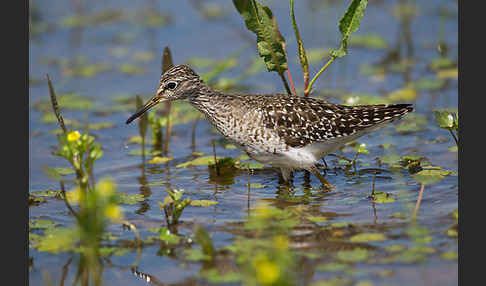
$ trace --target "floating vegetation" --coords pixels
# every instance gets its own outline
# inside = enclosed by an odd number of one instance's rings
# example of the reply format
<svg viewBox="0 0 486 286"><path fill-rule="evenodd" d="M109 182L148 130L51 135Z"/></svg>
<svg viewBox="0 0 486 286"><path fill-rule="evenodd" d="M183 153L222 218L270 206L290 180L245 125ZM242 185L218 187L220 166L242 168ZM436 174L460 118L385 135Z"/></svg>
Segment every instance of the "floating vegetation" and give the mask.
<svg viewBox="0 0 486 286"><path fill-rule="evenodd" d="M351 46L362 47L370 49L386 49L388 46L388 44L384 38L376 34L371 34L361 35L357 34L350 38L349 43Z"/></svg>

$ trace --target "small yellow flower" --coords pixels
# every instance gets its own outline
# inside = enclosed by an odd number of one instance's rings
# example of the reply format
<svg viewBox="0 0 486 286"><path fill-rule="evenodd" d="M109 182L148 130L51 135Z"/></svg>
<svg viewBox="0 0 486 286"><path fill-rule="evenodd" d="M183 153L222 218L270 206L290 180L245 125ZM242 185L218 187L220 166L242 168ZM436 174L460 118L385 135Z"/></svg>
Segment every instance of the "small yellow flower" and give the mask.
<svg viewBox="0 0 486 286"><path fill-rule="evenodd" d="M72 204L77 204L82 200L83 192L79 189L81 188L77 187L66 193L67 200Z"/></svg>
<svg viewBox="0 0 486 286"><path fill-rule="evenodd" d="M96 190L101 196L105 197L109 197L114 194L115 190L115 185L111 180L107 179L99 182L96 186Z"/></svg>
<svg viewBox="0 0 486 286"><path fill-rule="evenodd" d="M260 260L256 262L257 275L257 279L260 284L268 285L274 283L279 279L280 275L280 269L278 265L271 261L270 261L265 257L265 258Z"/></svg>
<svg viewBox="0 0 486 286"><path fill-rule="evenodd" d="M275 247L275 248L281 251L288 249L289 243L288 239L286 236L280 235L275 237L274 236L273 243Z"/></svg>
<svg viewBox="0 0 486 286"><path fill-rule="evenodd" d="M72 131L68 133L67 138L68 141L71 142L77 141L81 136L81 134L77 131Z"/></svg>
<svg viewBox="0 0 486 286"><path fill-rule="evenodd" d="M105 210L105 215L109 218L113 220L117 220L122 219L123 216L121 208L115 204L110 204Z"/></svg>

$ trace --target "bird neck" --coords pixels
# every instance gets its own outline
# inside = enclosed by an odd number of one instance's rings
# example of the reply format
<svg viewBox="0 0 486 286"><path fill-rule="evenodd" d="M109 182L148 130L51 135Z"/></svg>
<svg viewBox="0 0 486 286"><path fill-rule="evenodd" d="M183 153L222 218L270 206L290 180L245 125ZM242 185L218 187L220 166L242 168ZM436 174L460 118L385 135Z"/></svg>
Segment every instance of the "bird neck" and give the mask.
<svg viewBox="0 0 486 286"><path fill-rule="evenodd" d="M214 99L222 95L220 92L215 91L203 82L201 81L198 87L192 95L188 99L189 103L194 106L198 110L207 115L211 112L212 108L212 102L214 102Z"/></svg>

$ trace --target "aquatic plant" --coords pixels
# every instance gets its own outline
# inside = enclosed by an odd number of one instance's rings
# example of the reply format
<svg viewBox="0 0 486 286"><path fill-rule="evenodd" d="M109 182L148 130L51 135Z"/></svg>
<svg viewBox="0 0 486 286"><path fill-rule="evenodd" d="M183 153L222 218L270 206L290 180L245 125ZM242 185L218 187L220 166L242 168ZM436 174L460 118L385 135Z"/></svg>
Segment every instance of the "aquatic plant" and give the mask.
<svg viewBox="0 0 486 286"><path fill-rule="evenodd" d="M263 58L268 71L274 71L278 73L288 94L292 94L296 95L296 91L291 74L288 68L286 46L285 40L281 34L278 27L277 21L272 12L267 6L261 5L257 0L233 0L234 6L244 19L247 29L256 34L257 47L259 55ZM326 68L337 58L344 57L347 53L348 42L350 35L358 29L366 7L368 2L367 0L352 0L346 11L340 20L338 27L341 34L341 46L337 49L333 49L329 51L329 60L315 75L309 83L309 73L308 60L302 39L299 32L294 13L294 1L290 0L290 11L292 24L298 47L299 59L302 67L304 82L304 95L308 96L312 90L313 84ZM292 91L291 91L283 73L286 73L291 85Z"/></svg>

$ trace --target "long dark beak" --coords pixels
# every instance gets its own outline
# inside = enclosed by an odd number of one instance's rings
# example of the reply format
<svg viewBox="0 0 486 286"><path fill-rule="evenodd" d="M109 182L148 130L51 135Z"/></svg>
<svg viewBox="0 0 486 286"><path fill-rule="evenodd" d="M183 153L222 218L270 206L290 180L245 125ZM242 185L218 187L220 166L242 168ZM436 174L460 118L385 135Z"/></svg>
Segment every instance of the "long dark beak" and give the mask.
<svg viewBox="0 0 486 286"><path fill-rule="evenodd" d="M161 98L157 95L156 95L148 101L144 106L134 113L131 117L127 119L126 124L128 124L132 122L134 120L142 115L147 111L152 108L152 107L165 100Z"/></svg>

